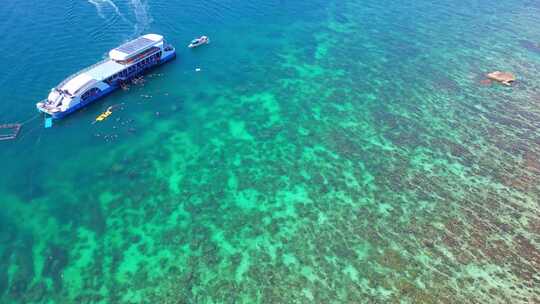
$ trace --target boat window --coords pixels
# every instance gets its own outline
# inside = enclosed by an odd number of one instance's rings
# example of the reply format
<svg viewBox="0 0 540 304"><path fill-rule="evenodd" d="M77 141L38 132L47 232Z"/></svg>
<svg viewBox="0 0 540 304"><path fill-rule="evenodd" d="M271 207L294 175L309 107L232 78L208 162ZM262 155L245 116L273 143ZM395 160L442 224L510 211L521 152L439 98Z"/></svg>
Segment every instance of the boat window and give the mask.
<svg viewBox="0 0 540 304"><path fill-rule="evenodd" d="M136 54L135 54L131 57L125 60L123 60L115 61L123 65L130 64L146 57L147 57L160 50L160 48L158 47L152 47L140 53Z"/></svg>
<svg viewBox="0 0 540 304"><path fill-rule="evenodd" d="M97 95L101 90L99 88L95 88L95 87L85 92L81 97L82 100L85 100L90 97L93 96Z"/></svg>

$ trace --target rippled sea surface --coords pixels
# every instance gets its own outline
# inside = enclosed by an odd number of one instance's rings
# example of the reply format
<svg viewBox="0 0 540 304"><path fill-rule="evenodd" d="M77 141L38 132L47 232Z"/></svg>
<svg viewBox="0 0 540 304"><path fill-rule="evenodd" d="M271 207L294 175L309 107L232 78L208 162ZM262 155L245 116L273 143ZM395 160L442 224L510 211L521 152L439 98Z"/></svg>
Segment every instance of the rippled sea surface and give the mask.
<svg viewBox="0 0 540 304"><path fill-rule="evenodd" d="M263 1L61 0L3 0L0 9L0 123L25 122L17 141L0 142L0 303L540 303L540 4L529 0L489 1L417 0ZM33 106L66 76L105 57L109 49L149 31L162 34L178 48L178 59L146 74L145 81L95 103L46 129ZM514 72L518 79L513 87L483 83L485 73L497 70ZM202 33L210 36L211 44L191 51L184 46ZM94 118L111 105L119 105L108 120L93 125Z"/></svg>

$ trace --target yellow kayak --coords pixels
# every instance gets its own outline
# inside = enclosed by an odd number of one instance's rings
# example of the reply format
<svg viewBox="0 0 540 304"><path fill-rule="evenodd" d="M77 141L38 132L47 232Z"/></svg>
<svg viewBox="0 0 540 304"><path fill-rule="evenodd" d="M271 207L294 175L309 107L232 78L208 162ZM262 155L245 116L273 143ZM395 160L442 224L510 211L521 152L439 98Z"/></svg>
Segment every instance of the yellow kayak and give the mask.
<svg viewBox="0 0 540 304"><path fill-rule="evenodd" d="M96 122L105 120L107 118L112 114L112 109L110 106L106 111L99 115L95 120Z"/></svg>

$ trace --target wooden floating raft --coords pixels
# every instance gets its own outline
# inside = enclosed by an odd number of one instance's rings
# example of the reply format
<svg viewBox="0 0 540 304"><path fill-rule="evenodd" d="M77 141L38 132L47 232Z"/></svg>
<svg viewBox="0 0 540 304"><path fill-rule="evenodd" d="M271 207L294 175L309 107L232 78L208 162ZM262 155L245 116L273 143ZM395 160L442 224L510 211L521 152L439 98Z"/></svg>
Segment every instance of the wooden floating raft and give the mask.
<svg viewBox="0 0 540 304"><path fill-rule="evenodd" d="M11 140L16 138L22 126L22 124L2 124L4 125L0 125L0 141L7 140Z"/></svg>

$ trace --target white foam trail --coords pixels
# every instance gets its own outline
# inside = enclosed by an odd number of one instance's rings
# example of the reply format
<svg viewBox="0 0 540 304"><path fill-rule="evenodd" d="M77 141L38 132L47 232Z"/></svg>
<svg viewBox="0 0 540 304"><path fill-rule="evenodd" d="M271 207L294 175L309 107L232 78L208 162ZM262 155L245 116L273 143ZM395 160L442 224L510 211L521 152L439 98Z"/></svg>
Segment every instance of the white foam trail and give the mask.
<svg viewBox="0 0 540 304"><path fill-rule="evenodd" d="M131 0L131 4L133 8L136 21L134 27L135 35L139 35L148 29L153 20L148 11L148 6L146 1L136 0Z"/></svg>
<svg viewBox="0 0 540 304"><path fill-rule="evenodd" d="M112 0L103 0L103 1L111 6L115 11L117 15L123 18L123 16L120 12L118 7L116 5Z"/></svg>
<svg viewBox="0 0 540 304"><path fill-rule="evenodd" d="M111 0L103 0L107 3L113 8L118 16L125 22L129 24L132 24L120 11L117 5Z"/></svg>
<svg viewBox="0 0 540 304"><path fill-rule="evenodd" d="M102 7L100 2L98 1L100 0L88 0L89 3L95 6L96 9L98 14L101 18L105 19L105 17L102 12Z"/></svg>
<svg viewBox="0 0 540 304"><path fill-rule="evenodd" d="M129 0L129 3L132 9L135 18L135 22L132 22L127 19L113 0L86 0L90 3L95 6L98 14L101 18L106 19L104 12L105 7L109 7L113 9L115 14L121 18L124 22L128 24L133 25L134 31L133 35L137 36L148 30L150 25L153 21L148 9L148 4L146 0Z"/></svg>
<svg viewBox="0 0 540 304"><path fill-rule="evenodd" d="M104 19L105 19L105 15L103 13L104 6L107 5L111 7L114 11L116 15L117 15L125 22L129 24L133 24L129 20L125 18L125 17L120 11L117 5L111 0L89 0L87 1L95 6L99 16Z"/></svg>

